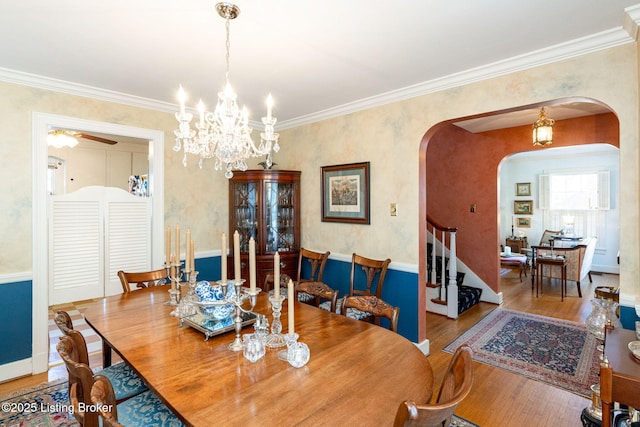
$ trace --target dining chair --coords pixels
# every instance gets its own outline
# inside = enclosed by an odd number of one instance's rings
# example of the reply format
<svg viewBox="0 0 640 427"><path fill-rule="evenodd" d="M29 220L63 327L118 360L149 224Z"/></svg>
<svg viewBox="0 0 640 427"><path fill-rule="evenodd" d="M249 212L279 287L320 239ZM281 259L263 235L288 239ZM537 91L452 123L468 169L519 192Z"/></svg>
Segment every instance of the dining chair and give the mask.
<svg viewBox="0 0 640 427"><path fill-rule="evenodd" d="M390 259L380 260L369 258L353 253L350 274L350 281L349 296L368 295L376 295L380 300L387 270L391 261ZM369 313L363 312L355 308L348 308L345 314L349 317L358 320L371 316ZM340 307L342 300L339 300L335 312L341 313ZM329 310L329 306L326 302L319 305L323 308Z"/></svg>
<svg viewBox="0 0 640 427"><path fill-rule="evenodd" d="M149 427L153 426L176 427L184 425L153 392L149 391L116 405L113 388L108 378L102 375L95 375L93 384L91 388L91 402L97 406L103 427Z"/></svg>
<svg viewBox="0 0 640 427"><path fill-rule="evenodd" d="M466 344L462 344L455 352L446 371L434 403L417 404L412 401L404 401L399 405L394 422L394 427L423 426L429 426L448 427L455 409L470 392L473 382L472 349Z"/></svg>
<svg viewBox="0 0 640 427"><path fill-rule="evenodd" d="M129 365L124 362L120 362L100 370L97 372L108 377L115 386L116 398L119 402L146 391L148 388L144 383L132 369ZM71 318L67 312L63 311L57 311L54 317L54 321L64 336L69 337L72 341L74 345L73 360L90 366L89 357L85 338L80 332L74 329ZM71 371L69 374L69 390L73 383Z"/></svg>
<svg viewBox="0 0 640 427"><path fill-rule="evenodd" d="M324 271L330 252L327 251L323 253L309 250L304 248L300 248L296 281L294 283L296 287L295 291L297 296L298 301L318 306L324 301L328 301L331 311L335 311L338 295L338 291L333 289L322 281Z"/></svg>
<svg viewBox="0 0 640 427"><path fill-rule="evenodd" d="M108 377L100 374L94 374L89 365L78 361L78 347L71 335L62 335L56 347L67 368L71 385L69 389L69 402L73 408L73 417L84 427L100 427L99 411L111 408L98 408L92 398L96 378L100 378L102 382L109 381L110 404L114 414L119 412L127 414L132 413L134 417L119 425L134 426L179 426L183 425L153 393L148 390L121 402L116 399L116 395Z"/></svg>
<svg viewBox="0 0 640 427"><path fill-rule="evenodd" d="M138 289L144 288L158 284L165 284L164 279L168 278L167 272L165 268L146 272L125 272L121 270L117 273L122 285L124 293L132 292L131 285L135 284Z"/></svg>
<svg viewBox="0 0 640 427"><path fill-rule="evenodd" d="M348 308L356 309L362 312L369 313L374 318L377 325L380 325L380 318L386 318L389 322L389 329L394 332L397 332L397 328L400 308L392 306L374 295L366 295L362 296L345 296L342 300L340 314L345 315Z"/></svg>

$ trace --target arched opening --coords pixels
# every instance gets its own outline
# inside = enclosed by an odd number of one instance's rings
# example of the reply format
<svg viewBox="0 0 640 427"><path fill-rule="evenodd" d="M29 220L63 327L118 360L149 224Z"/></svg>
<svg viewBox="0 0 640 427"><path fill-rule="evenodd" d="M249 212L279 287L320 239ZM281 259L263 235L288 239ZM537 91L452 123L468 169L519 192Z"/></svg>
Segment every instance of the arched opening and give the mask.
<svg viewBox="0 0 640 427"><path fill-rule="evenodd" d="M531 131L531 125L536 120L541 107L546 107L549 117L556 119L553 147L563 147L587 144L605 143L619 148L619 121L610 108L595 100L584 98L564 98L555 100L441 122L427 131L423 138L420 149L419 213L421 217L419 246L419 290L420 318L427 309L426 271L427 215L439 221L444 225L458 228L457 239L458 258L484 286L487 292L483 294L483 300L500 303L499 276L500 219L498 213L500 209L498 178L500 164L505 156L533 150ZM421 318L419 326L419 340L426 339L426 326Z"/></svg>

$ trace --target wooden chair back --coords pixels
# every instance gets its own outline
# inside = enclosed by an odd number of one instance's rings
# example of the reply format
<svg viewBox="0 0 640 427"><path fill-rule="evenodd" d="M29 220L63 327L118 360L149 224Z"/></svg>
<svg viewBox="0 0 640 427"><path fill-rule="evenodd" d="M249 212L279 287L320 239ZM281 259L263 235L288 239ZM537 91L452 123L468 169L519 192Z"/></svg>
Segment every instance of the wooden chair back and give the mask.
<svg viewBox="0 0 640 427"><path fill-rule="evenodd" d="M74 329L71 317L66 311L59 310L55 312L54 321L59 329L63 334L67 335L69 331Z"/></svg>
<svg viewBox="0 0 640 427"><path fill-rule="evenodd" d="M377 260L358 255L353 253L352 258L352 262L350 274L350 296L359 295L374 295L381 299L382 290L387 269L391 261L390 259L381 260Z"/></svg>
<svg viewBox="0 0 640 427"><path fill-rule="evenodd" d="M380 318L386 318L389 322L389 329L394 332L397 332L398 321L400 308L391 305L373 295L367 296L346 296L344 297L340 306L340 313L346 316L347 308L354 308L361 311L369 313L374 317L376 324L380 325Z"/></svg>
<svg viewBox="0 0 640 427"><path fill-rule="evenodd" d="M124 294L125 293L131 292L131 285L134 284L140 289L155 285L160 280L167 278L167 272L165 268L146 272L125 272L121 270L117 273L122 285Z"/></svg>
<svg viewBox="0 0 640 427"><path fill-rule="evenodd" d="M98 406L99 413L102 418L102 423L103 427L125 427L120 423L118 421L116 400L113 387L109 379L105 376L97 374L94 378L94 383L91 389L91 401Z"/></svg>
<svg viewBox="0 0 640 427"><path fill-rule="evenodd" d="M464 343L456 351L451 360L440 387L435 403L417 404L412 401L405 401L401 403L397 411L393 427L408 426L429 426L448 427L455 409L462 400L467 396L471 389L473 382L472 349Z"/></svg>
<svg viewBox="0 0 640 427"><path fill-rule="evenodd" d="M313 303L317 308L321 303L324 299L330 301L330 311L335 313L338 295L338 291L331 288L322 282L314 282L304 281L299 283L295 287L295 295L296 301L299 301L298 294L300 292L304 292L310 295L314 298L306 303Z"/></svg>
<svg viewBox="0 0 640 427"><path fill-rule="evenodd" d="M309 250L304 248L300 248L298 264L297 277L296 282L299 283L304 281L315 282L322 282L323 272L330 253L329 251L322 253ZM303 268L305 261L309 262L311 266L310 274L304 278L302 276Z"/></svg>
<svg viewBox="0 0 640 427"><path fill-rule="evenodd" d="M561 231L557 231L549 230L545 229L540 240L539 246L548 246L550 245L550 241L554 238L551 236L560 234Z"/></svg>
<svg viewBox="0 0 640 427"><path fill-rule="evenodd" d="M98 413L87 409L93 407L91 404L91 390L94 382L92 369L86 364L79 362L78 347L71 334L61 336L56 348L66 366L69 376L69 387L68 391L70 403L74 409L73 414L75 419L84 427L97 427L99 424L98 417ZM77 331L71 331L79 334Z"/></svg>

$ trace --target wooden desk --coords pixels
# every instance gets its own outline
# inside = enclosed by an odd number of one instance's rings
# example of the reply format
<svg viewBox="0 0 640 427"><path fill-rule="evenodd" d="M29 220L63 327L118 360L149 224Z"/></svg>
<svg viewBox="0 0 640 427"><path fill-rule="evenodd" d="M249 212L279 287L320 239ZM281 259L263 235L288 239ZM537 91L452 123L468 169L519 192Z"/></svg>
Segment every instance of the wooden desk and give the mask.
<svg viewBox="0 0 640 427"><path fill-rule="evenodd" d="M606 328L605 355L609 362L609 366L600 365L600 392L602 404L602 427L611 427L611 410L614 402L628 405L640 410L640 361L634 357L628 348L628 342L636 340L635 331L620 328L610 329Z"/></svg>
<svg viewBox="0 0 640 427"><path fill-rule="evenodd" d="M167 286L159 286L105 298L85 311L86 321L144 380L149 386L187 425L199 426L222 425L236 426L265 425L292 426L304 425L315 426L327 424L382 426L392 425L398 405L406 398L425 403L432 397L433 375L429 361L414 344L397 334L378 326L355 320L301 303L295 305L296 331L310 349L310 362L299 370L276 358L279 349L268 349L265 357L252 365L241 353L227 350L227 346L234 338L234 331L205 340L203 334L191 328L179 328L177 319L168 315L172 308L163 304L168 299ZM255 311L266 314L273 321L265 292L259 295ZM283 331L287 330L287 303L282 311ZM253 327L247 327L242 333L253 332Z"/></svg>

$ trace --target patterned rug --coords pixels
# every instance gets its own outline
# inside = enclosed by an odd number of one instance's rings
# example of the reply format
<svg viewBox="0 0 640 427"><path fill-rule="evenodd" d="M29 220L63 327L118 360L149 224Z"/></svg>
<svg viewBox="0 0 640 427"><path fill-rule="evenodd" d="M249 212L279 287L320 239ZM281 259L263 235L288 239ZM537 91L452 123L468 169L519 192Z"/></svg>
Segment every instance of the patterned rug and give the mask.
<svg viewBox="0 0 640 427"><path fill-rule="evenodd" d="M0 426L13 427L67 427L79 425L69 412L69 405L67 385L67 380L65 379L21 390L6 397L2 397L1 403L2 407L0 414Z"/></svg>
<svg viewBox="0 0 640 427"><path fill-rule="evenodd" d="M599 382L599 364L597 342L593 336L587 333L584 325L580 323L557 319L520 312L497 308L442 350L452 354L462 343L468 343L473 349L473 360L513 372L554 386L588 398L592 395L589 386Z"/></svg>
<svg viewBox="0 0 640 427"><path fill-rule="evenodd" d="M69 403L68 401L67 380L60 380L55 382L46 383L13 393L9 396L1 398L2 411L0 411L0 427L75 427L79 426L71 414L67 411ZM454 415L449 427L480 427L475 424Z"/></svg>

